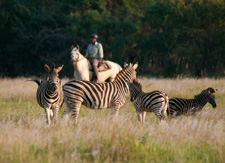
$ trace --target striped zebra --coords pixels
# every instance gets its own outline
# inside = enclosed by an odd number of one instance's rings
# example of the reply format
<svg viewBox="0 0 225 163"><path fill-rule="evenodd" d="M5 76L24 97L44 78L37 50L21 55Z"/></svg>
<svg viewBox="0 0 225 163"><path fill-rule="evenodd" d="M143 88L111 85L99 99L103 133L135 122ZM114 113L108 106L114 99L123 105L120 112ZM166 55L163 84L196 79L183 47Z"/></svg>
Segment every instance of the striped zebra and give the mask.
<svg viewBox="0 0 225 163"><path fill-rule="evenodd" d="M182 115L193 115L197 112L201 111L204 106L205 106L208 101L212 106L214 108L216 107L215 96L216 91L219 91L216 89L215 91L213 88L209 87L201 92L201 93L195 96L194 99L190 99L174 98L169 99L170 114L167 110L167 115L170 115L170 117L174 117L172 118Z"/></svg>
<svg viewBox="0 0 225 163"><path fill-rule="evenodd" d="M158 119L166 121L166 111L168 106L168 96L164 93L160 91L156 90L148 93L146 93L142 91L142 87L139 80L133 80L133 83L128 83L130 94L130 98L131 102L133 102L135 108L138 116L138 120L141 121L141 124L144 125L145 121L146 112L153 112L156 116Z"/></svg>
<svg viewBox="0 0 225 163"><path fill-rule="evenodd" d="M118 113L120 107L124 105L126 98L126 94L129 92L127 82L128 82L136 78L136 72L135 70L138 66L138 64L129 64L129 65L119 72L113 82L99 83L97 83L89 81L78 80L74 80L67 83L63 86L64 98L66 104L66 108L63 114L63 118L65 122L66 121L70 112L72 111L72 115L75 125L77 121L81 104L89 108L94 109L102 109L111 107L111 115L115 117Z"/></svg>
<svg viewBox="0 0 225 163"><path fill-rule="evenodd" d="M53 64L51 69L48 65L45 65L45 69L48 73L48 76L44 78L41 82L38 79L30 80L36 82L38 85L39 86L37 90L36 97L39 105L44 108L46 114L47 124L51 124L51 120L55 125L57 121L57 116L59 107L62 105L63 101L63 97L62 84L59 78L58 77L58 72L62 70L63 66L56 68L55 69L55 64Z"/></svg>

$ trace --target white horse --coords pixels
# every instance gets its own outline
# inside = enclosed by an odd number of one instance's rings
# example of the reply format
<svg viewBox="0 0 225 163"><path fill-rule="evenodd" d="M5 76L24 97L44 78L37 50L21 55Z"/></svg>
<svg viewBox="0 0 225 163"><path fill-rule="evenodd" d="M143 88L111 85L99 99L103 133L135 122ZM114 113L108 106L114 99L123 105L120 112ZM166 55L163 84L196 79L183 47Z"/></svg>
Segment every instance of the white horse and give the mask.
<svg viewBox="0 0 225 163"><path fill-rule="evenodd" d="M74 76L76 80L84 80L89 81L92 79L93 73L92 67L90 63L87 58L84 57L79 51L79 46L75 47L72 46L71 57L71 61L74 67ZM101 83L108 79L111 81L109 82L113 81L116 76L118 72L122 70L121 66L119 64L109 61L103 61L110 66L110 69L103 71L99 72L98 75L99 75L97 83Z"/></svg>

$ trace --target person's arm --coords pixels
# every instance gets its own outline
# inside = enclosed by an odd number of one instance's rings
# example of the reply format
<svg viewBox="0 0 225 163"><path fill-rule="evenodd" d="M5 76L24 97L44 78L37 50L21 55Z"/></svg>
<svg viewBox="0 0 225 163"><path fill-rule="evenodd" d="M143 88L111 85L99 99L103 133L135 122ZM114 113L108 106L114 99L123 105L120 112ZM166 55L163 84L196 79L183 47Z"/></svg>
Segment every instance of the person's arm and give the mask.
<svg viewBox="0 0 225 163"><path fill-rule="evenodd" d="M87 58L88 57L88 53L89 45L86 51L86 53L84 57Z"/></svg>
<svg viewBox="0 0 225 163"><path fill-rule="evenodd" d="M99 44L99 57L102 58L104 57L103 50L103 48L101 44Z"/></svg>

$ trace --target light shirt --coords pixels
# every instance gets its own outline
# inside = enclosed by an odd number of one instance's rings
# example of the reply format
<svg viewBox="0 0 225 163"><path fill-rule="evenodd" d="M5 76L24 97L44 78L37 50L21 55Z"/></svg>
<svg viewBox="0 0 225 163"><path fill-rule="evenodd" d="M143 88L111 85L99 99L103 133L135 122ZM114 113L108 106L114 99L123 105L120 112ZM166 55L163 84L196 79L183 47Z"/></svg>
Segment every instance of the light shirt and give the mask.
<svg viewBox="0 0 225 163"><path fill-rule="evenodd" d="M95 44L92 44L92 43L88 45L88 47L86 51L86 52L88 55L88 57L99 58L103 58L103 49L101 43L95 42Z"/></svg>

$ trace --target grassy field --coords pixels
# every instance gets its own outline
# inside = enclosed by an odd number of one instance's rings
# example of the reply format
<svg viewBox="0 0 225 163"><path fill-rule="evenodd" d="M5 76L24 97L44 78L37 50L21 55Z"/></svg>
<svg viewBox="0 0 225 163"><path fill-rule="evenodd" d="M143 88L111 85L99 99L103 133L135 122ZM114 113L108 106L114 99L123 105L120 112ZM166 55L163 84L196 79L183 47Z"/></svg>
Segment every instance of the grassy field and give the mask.
<svg viewBox="0 0 225 163"><path fill-rule="evenodd" d="M165 92L170 97L176 97L191 98L205 89L209 87L218 88L219 90L216 94L217 109L213 109L209 103L204 107L203 111L195 116L183 116L172 120L165 124L160 123L158 119L151 113L147 113L146 120L146 126L142 127L138 122L134 107L129 100L129 94L125 105L120 109L118 121L114 122L109 119L110 109L97 111L82 107L78 121L76 126L70 123L66 125L62 123L61 115L65 107L64 104L59 114L58 126L47 126L44 111L36 102L36 96L37 85L32 82L26 82L26 78L19 78L15 79L0 79L0 163L19 162L117 162L211 162L225 162L225 84L225 79L214 80L212 79L184 79L180 80L164 79L153 79L141 78L144 92L152 91L157 89ZM63 80L64 83L68 80Z"/></svg>

